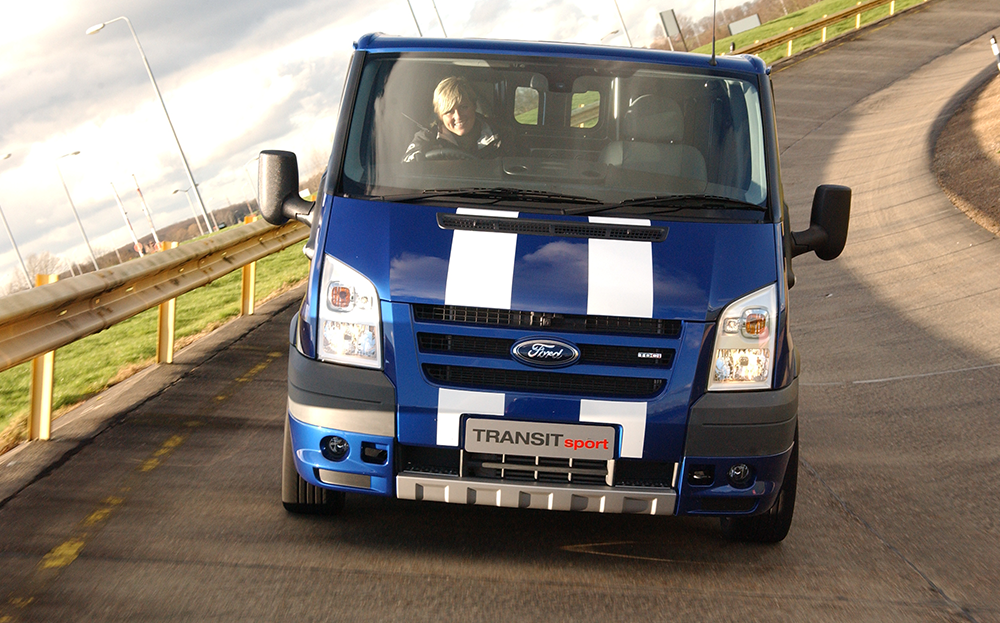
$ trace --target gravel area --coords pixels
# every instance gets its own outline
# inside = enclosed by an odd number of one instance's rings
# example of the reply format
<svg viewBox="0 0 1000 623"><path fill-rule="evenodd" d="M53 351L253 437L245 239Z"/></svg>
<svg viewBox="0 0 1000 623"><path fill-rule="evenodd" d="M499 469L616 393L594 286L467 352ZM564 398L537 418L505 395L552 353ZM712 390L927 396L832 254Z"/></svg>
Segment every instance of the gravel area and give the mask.
<svg viewBox="0 0 1000 623"><path fill-rule="evenodd" d="M933 168L939 183L954 204L978 224L996 235L1000 235L1000 71L962 104L946 125L935 146Z"/></svg>

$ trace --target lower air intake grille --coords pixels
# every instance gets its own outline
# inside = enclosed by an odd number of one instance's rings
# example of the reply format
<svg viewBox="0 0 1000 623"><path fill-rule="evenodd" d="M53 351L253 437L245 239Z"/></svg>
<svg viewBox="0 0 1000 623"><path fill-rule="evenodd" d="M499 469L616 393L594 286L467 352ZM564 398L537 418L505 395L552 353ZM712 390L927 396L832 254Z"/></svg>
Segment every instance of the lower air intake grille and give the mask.
<svg viewBox="0 0 1000 623"><path fill-rule="evenodd" d="M463 474L467 476L492 480L551 483L572 483L584 485L606 485L608 476L608 462L603 460L592 460L472 453L464 453Z"/></svg>
<svg viewBox="0 0 1000 623"><path fill-rule="evenodd" d="M587 375L468 367L431 364L424 364L423 369L428 378L437 384L509 391L578 394L576 395L624 398L649 398L660 392L665 383L664 379Z"/></svg>

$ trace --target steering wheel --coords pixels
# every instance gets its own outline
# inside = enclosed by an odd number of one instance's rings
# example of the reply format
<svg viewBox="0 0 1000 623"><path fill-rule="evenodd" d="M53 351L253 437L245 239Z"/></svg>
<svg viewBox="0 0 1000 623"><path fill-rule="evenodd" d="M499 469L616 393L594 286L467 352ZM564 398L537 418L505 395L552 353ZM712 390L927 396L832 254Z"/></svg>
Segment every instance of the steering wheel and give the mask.
<svg viewBox="0 0 1000 623"><path fill-rule="evenodd" d="M427 151L423 154L425 160L452 160L456 159L469 160L475 159L474 155L460 149L452 147L442 147Z"/></svg>

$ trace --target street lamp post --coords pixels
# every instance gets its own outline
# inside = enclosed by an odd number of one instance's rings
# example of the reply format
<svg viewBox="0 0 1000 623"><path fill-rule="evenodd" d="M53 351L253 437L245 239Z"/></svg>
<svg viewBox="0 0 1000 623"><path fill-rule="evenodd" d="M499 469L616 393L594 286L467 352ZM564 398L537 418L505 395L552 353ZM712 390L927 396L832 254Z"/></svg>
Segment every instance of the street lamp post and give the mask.
<svg viewBox="0 0 1000 623"><path fill-rule="evenodd" d="M134 243L134 249L140 258L144 256L143 247L136 235L120 197L120 196L112 181L110 184L119 209L127 228L129 231Z"/></svg>
<svg viewBox="0 0 1000 623"><path fill-rule="evenodd" d="M199 206L207 221L209 221L208 213L201 197L189 165L173 126L161 94L136 33L129 19L125 16L121 16L112 20L98 24L86 30L86 34L94 34L103 29L106 25L119 20L125 21L129 28L140 54L145 67L174 139L190 185L193 190Z"/></svg>
<svg viewBox="0 0 1000 623"><path fill-rule="evenodd" d="M56 166L58 175L66 195L72 211L77 222L90 254L95 270L99 270L95 253L87 236L76 208L73 202L67 185L62 174L59 164L60 160L67 157L79 155L81 151L75 151L63 155L56 159Z"/></svg>
<svg viewBox="0 0 1000 623"><path fill-rule="evenodd" d="M432 5L434 9L435 13L443 34L446 39L448 36L445 30L445 28L439 12L437 8L435 0L431 0Z"/></svg>
<svg viewBox="0 0 1000 623"><path fill-rule="evenodd" d="M192 202L188 193L188 189L174 189L171 194L175 194L179 192L184 192L188 202L193 214L195 223L198 227L200 234L204 235L205 231L201 224L198 214Z"/></svg>
<svg viewBox="0 0 1000 623"><path fill-rule="evenodd" d="M4 228L17 257L23 274L28 284L29 289L34 286L34 284L29 274L24 261L20 253L1 207L0 210L0 221L2 221ZM12 156L9 153L0 158L0 160L6 160Z"/></svg>
<svg viewBox="0 0 1000 623"><path fill-rule="evenodd" d="M257 200L259 205L259 197L257 188L252 177L248 168L251 163L259 160L259 155L246 162L243 167L250 185L251 189L253 190L254 196Z"/></svg>
<svg viewBox="0 0 1000 623"><path fill-rule="evenodd" d="M617 0L614 0L614 4L622 27L630 48L633 47L632 41L629 34L620 10Z"/></svg>
<svg viewBox="0 0 1000 623"><path fill-rule="evenodd" d="M145 200L138 183L135 175L132 173L132 177L141 202L141 206L150 226L153 238L158 250L160 248L160 240L151 216L151 213Z"/></svg>
<svg viewBox="0 0 1000 623"><path fill-rule="evenodd" d="M411 1L407 0L408 5L416 27L420 37L423 37L422 31L413 8Z"/></svg>

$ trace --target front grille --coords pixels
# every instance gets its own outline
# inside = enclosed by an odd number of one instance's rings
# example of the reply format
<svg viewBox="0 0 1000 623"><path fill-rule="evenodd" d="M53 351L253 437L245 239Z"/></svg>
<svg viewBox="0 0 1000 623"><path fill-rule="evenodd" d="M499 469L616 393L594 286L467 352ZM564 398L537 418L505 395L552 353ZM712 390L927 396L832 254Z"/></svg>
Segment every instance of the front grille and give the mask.
<svg viewBox="0 0 1000 623"><path fill-rule="evenodd" d="M415 321L423 322L440 322L509 328L585 333L617 334L671 338L680 337L682 321L646 318L564 314L443 305L416 304L412 306Z"/></svg>
<svg viewBox="0 0 1000 623"><path fill-rule="evenodd" d="M664 379L570 374L549 372L495 369L431 364L423 364L423 371L436 384L507 391L558 393L588 396L641 399L652 397L660 391L666 383Z"/></svg>
<svg viewBox="0 0 1000 623"><path fill-rule="evenodd" d="M437 475L458 476L461 459L460 455L461 451L456 448L449 448L414 446L399 444L396 453L399 468L403 472L431 475Z"/></svg>
<svg viewBox="0 0 1000 623"><path fill-rule="evenodd" d="M559 484L571 483L584 485L607 485L609 471L608 461L509 455L474 453L466 452L463 459L463 475L482 479Z"/></svg>
<svg viewBox="0 0 1000 623"><path fill-rule="evenodd" d="M664 462L622 458L616 461L615 465L614 482L615 486L663 488L673 488L675 483L677 464L673 462Z"/></svg>
<svg viewBox="0 0 1000 623"><path fill-rule="evenodd" d="M484 357L510 358L515 340L509 339L429 333L418 333L418 347L421 353L429 353L459 355L468 355ZM670 369L676 352L672 349L582 344L576 344L582 353L578 363L596 365L637 366Z"/></svg>

